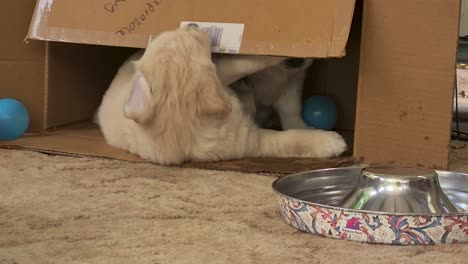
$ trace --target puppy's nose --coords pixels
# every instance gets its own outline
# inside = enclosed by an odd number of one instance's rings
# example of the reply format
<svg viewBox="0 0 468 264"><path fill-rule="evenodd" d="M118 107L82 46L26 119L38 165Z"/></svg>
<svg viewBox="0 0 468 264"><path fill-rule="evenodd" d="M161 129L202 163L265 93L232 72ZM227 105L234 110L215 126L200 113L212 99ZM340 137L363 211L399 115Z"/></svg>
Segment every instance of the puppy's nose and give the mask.
<svg viewBox="0 0 468 264"><path fill-rule="evenodd" d="M302 66L305 62L305 59L303 58L292 58L290 59L286 59L284 62L285 66L289 68L298 68Z"/></svg>

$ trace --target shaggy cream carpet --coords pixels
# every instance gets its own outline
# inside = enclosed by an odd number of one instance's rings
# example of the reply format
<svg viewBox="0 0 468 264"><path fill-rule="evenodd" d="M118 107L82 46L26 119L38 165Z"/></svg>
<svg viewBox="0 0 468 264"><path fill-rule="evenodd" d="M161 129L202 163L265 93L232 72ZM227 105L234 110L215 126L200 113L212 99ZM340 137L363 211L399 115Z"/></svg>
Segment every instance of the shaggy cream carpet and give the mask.
<svg viewBox="0 0 468 264"><path fill-rule="evenodd" d="M276 177L242 173L159 167L149 164L139 164L107 160L53 156L31 152L12 150L0 150L0 264L55 263L215 263L382 263L468 263L468 245L451 245L420 247L406 247L371 245L319 237L298 232L284 223L280 217L271 185ZM468 172L468 151L462 143L451 152L452 169Z"/></svg>

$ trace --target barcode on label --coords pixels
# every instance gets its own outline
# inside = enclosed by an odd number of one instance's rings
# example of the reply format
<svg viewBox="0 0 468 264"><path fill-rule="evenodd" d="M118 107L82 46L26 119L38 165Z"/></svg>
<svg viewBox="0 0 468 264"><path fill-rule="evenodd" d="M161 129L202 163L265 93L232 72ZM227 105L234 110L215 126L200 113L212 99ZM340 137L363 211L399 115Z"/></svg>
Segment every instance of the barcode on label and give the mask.
<svg viewBox="0 0 468 264"><path fill-rule="evenodd" d="M211 39L212 46L217 47L215 46L220 46L224 28L212 27L202 27L201 29L209 34Z"/></svg>
<svg viewBox="0 0 468 264"><path fill-rule="evenodd" d="M182 21L180 26L186 26L190 24L194 24L204 31L208 33L210 37L212 46L212 52L219 53L239 53L241 45L244 28L244 24L226 23L198 22L194 21Z"/></svg>

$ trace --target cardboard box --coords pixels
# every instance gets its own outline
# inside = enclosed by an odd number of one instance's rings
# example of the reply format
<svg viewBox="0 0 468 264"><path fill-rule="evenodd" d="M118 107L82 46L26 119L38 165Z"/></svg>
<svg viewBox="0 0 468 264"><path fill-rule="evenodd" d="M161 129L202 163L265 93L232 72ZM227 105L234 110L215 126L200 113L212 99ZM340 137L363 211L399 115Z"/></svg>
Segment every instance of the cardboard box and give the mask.
<svg viewBox="0 0 468 264"><path fill-rule="evenodd" d="M49 40L45 42L33 41L19 48L10 39L18 43L18 31L8 32L8 47L17 52L7 51L1 58L16 62L26 62L32 69L26 73L36 73L35 80L27 74L12 80L3 94L23 100L33 113L33 130L44 132L15 141L2 143L4 147L25 148L47 152L106 157L137 161L141 159L107 146L96 127L81 125L44 131L48 127L89 119L117 68L133 47L144 47L153 34L180 26L181 21L194 21L242 24L241 46L233 51L244 54L277 55L323 58L311 68L304 95L314 94L317 90L330 95L338 102L341 118L338 129L354 130L353 158L370 163L393 163L440 168L447 168L458 30L460 0L397 1L364 1L363 10L359 0L355 10L355 0L330 1L326 0L299 0L290 2L259 0L253 6L251 1L181 0L138 1L106 0L59 1L41 0L37 2L27 39ZM24 16L31 11L30 0L14 2L16 15L11 15L12 10L2 10L1 19L20 17L17 27L19 31L26 29ZM9 76L18 76L26 66L0 72ZM270 160L263 160L255 171L268 171ZM307 161L296 170L306 169L311 162ZM273 172L292 171L278 168ZM19 83L23 78L31 80ZM354 13L353 28L350 33Z"/></svg>

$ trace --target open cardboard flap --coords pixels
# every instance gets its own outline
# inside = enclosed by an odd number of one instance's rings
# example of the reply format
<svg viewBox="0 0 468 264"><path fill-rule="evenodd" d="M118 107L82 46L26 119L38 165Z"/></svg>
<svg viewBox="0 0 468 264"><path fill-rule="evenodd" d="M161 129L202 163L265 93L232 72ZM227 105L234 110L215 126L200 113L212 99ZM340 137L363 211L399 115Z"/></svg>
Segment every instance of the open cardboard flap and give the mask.
<svg viewBox="0 0 468 264"><path fill-rule="evenodd" d="M80 157L93 157L143 163L149 162L125 151L113 147L107 144L97 126L91 123L80 123L52 130L49 130L42 133L27 135L17 140L9 142L2 142L0 148L21 149L30 150L44 153ZM251 173L260 173L280 175L285 175L310 170L342 166L352 164L352 158L348 156L334 159L287 158L258 158L226 161L214 162L189 162L176 167L235 171Z"/></svg>
<svg viewBox="0 0 468 264"><path fill-rule="evenodd" d="M345 48L348 37L356 0L331 1L327 0L309 0L281 1L259 0L253 2L249 0L226 1L212 0L148 0L134 1L112 0L62 0L58 1L48 0L38 0L27 39L31 39L127 47L145 48L152 35L167 30L179 27L182 22L204 22L229 24L242 27L239 32L228 32L229 25L214 25L220 28L226 26L221 41L221 46L225 45L227 50L233 48L233 53L264 55L282 55L296 57L341 57L345 55ZM229 46L233 41L237 41L238 47Z"/></svg>

